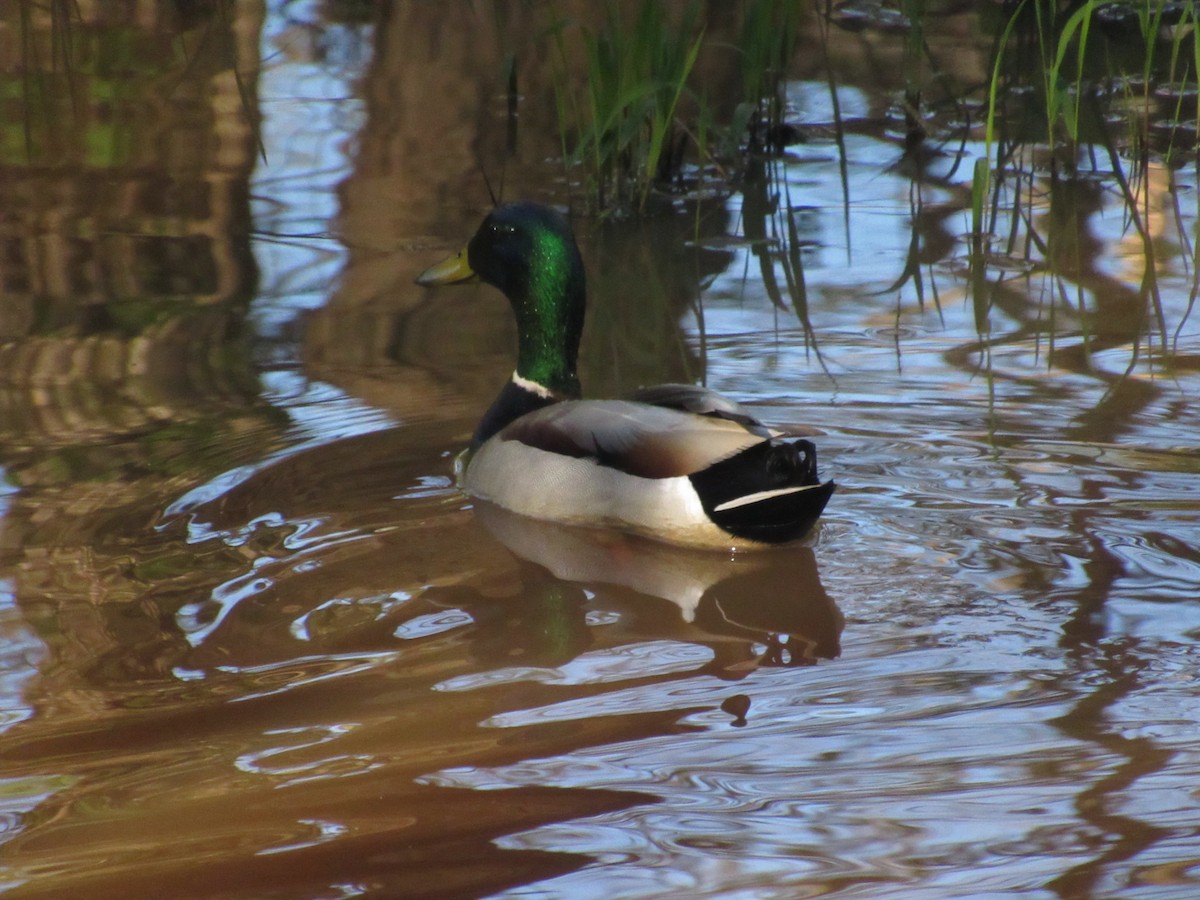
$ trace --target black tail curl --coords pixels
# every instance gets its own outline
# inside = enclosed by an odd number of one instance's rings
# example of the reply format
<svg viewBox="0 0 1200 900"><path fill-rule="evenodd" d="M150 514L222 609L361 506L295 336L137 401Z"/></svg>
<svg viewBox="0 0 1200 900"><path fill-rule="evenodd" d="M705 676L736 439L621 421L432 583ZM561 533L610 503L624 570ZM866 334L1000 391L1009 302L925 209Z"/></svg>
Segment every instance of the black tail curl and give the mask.
<svg viewBox="0 0 1200 900"><path fill-rule="evenodd" d="M836 488L832 480L821 484L818 473L816 448L810 440L798 439L786 441L765 441L689 477L709 518L719 527L737 537L765 543L782 543L802 538L816 522ZM766 496L754 499L758 493ZM744 503L735 502L747 497Z"/></svg>

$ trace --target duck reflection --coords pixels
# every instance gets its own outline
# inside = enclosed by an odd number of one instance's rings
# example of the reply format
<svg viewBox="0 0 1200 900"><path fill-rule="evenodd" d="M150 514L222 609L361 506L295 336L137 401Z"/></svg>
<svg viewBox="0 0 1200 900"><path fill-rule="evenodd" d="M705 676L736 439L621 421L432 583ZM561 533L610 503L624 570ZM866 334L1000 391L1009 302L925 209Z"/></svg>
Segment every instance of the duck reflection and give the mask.
<svg viewBox="0 0 1200 900"><path fill-rule="evenodd" d="M502 660L553 666L570 660L592 644L591 625L605 624L605 608L615 604L628 629L705 643L716 655L706 670L721 677L738 678L760 666L803 666L839 656L844 616L822 586L812 549L800 547L731 556L688 550L634 536L596 529L571 527L525 518L483 502L476 504L476 518L492 536L517 557L521 572L504 603L471 587L459 586L426 593L426 599L466 611L476 622L475 653L493 663ZM645 597L660 598L676 607L669 615L665 605L646 606Z"/></svg>
<svg viewBox="0 0 1200 900"><path fill-rule="evenodd" d="M177 532L157 532L141 546L121 550L135 565L127 592L137 600L89 605L84 617L65 601L42 633L62 635L51 642L52 652L70 664L55 668L56 695L74 671L89 688L126 693L177 686L182 690L225 692L230 678L244 685L246 672L261 672L263 678L308 678L300 671L336 669L348 660L403 658L406 675L438 681L450 669L484 671L512 665L558 668L592 650L665 641L706 648L695 668L726 679L739 679L760 666L807 666L839 655L843 617L822 586L812 550L795 546L733 556L681 548L612 532L551 525L481 503L469 510L448 484L429 488L426 476L440 461L426 453L404 454L412 436L385 431L332 445L355 458L353 465L326 449L298 454L256 473L214 502L190 510L193 532L217 537L180 554ZM347 485L317 473L346 470L369 474ZM251 518L252 511L266 507L263 497L286 498L270 517ZM396 519L397 494L405 497L405 519ZM110 570L97 566L94 580ZM68 650L87 645L83 656Z"/></svg>

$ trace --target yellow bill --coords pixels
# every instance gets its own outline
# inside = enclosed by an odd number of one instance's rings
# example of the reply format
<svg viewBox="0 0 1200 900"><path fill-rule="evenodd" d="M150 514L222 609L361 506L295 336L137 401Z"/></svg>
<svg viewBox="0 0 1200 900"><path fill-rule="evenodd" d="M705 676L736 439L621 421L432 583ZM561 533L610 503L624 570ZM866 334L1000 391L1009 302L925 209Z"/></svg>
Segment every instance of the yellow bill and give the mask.
<svg viewBox="0 0 1200 900"><path fill-rule="evenodd" d="M476 277L475 273L469 265L467 248L465 246L459 253L429 267L417 277L416 284L424 286L436 286L466 282Z"/></svg>

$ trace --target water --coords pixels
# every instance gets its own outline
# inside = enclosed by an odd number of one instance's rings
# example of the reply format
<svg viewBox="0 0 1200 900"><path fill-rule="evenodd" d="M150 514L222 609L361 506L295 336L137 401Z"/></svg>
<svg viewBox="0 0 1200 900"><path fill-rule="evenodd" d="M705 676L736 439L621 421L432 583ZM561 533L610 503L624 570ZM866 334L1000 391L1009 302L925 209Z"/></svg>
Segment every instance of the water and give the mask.
<svg viewBox="0 0 1200 900"><path fill-rule="evenodd" d="M703 379L772 421L816 426L823 473L840 486L809 546L728 559L605 534L549 528L470 503L452 487L452 460L513 361L508 308L490 288L416 289L411 277L470 233L486 204L473 156L491 159L505 108L492 92L506 52L497 21L480 19L470 39L430 7L398 4L368 22L328 21L325 8L289 3L188 26L224 34L263 117L261 143L170 171L169 183L245 181L245 203L192 249L223 275L197 290L179 219L155 219L166 249L136 308L116 287L120 246L91 237L130 219L50 198L2 228L49 253L62 234L76 243L57 272L92 272L96 300L84 302L46 277L6 300L0 549L0 884L14 897L666 896L1191 897L1200 879L1196 666L1200 655L1200 456L1197 452L1200 330L1192 310L1195 172L1154 170L1147 184L1160 299L1156 310L1141 291L1146 254L1104 174L1063 190L1039 175L1028 226L1070 247L1070 266L995 245L982 294L969 266L969 166L936 159L922 184L900 167L889 82L853 78L856 40L834 32L847 133L844 183L824 78L798 76L787 95L810 139L725 201L649 223L578 224L592 285L582 376L594 396L657 380ZM554 199L563 191L534 62L506 192ZM66 152L47 181L139 183L138 165ZM164 97L240 96L229 67L213 62ZM793 208L804 291L787 287L779 203ZM954 46L966 18L953 16L929 40ZM529 6L513 5L508 28L525 35Z"/></svg>

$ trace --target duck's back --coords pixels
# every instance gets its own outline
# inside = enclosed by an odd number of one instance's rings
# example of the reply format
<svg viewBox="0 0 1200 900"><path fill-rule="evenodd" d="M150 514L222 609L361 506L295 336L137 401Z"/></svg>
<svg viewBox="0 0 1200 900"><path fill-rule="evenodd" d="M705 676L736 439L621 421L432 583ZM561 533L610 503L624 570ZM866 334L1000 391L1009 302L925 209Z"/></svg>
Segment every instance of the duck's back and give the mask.
<svg viewBox="0 0 1200 900"><path fill-rule="evenodd" d="M570 523L612 526L675 543L695 546L726 547L739 543L736 536L714 523L712 503L706 504L698 492L695 479L751 449L767 443L765 438L732 421L629 401L568 401L535 411L510 424L477 450L466 468L462 486L467 493L524 515Z"/></svg>

